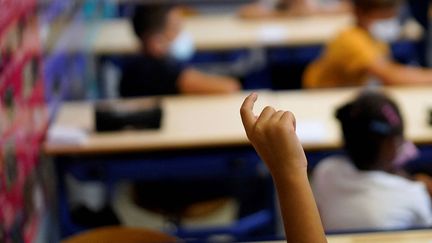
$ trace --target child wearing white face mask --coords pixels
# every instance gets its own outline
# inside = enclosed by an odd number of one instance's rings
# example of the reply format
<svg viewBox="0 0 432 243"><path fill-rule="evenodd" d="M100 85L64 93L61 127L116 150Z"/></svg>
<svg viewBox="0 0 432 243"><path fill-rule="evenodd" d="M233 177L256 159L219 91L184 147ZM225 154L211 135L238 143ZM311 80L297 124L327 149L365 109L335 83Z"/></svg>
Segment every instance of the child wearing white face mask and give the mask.
<svg viewBox="0 0 432 243"><path fill-rule="evenodd" d="M416 84L432 84L432 70L406 66L396 63L391 59L389 43L398 40L401 34L401 27L397 17L398 15L402 0L352 0L356 19L356 26L349 28L341 33L329 43L320 58L313 63L307 68L303 81L303 85L307 88L319 88L345 86L353 86L364 85L370 80L378 80L387 85Z"/></svg>
<svg viewBox="0 0 432 243"><path fill-rule="evenodd" d="M329 231L340 230L400 229L406 229L412 227L423 227L432 225L432 216L431 203L425 184L402 177L400 171L402 165L416 155L416 149L414 145L404 140L403 129L404 131L403 121L397 105L382 93L363 93L353 101L340 108L336 113L336 117L340 121L343 133L344 145L347 155L330 157L320 162L314 170L312 177L312 186L325 229Z"/></svg>
<svg viewBox="0 0 432 243"><path fill-rule="evenodd" d="M241 87L239 82L233 78L211 75L206 74L192 68L184 67L183 62L191 58L195 51L192 37L187 33L182 30L182 23L180 10L165 4L148 4L137 7L131 21L136 35L140 40L142 55L128 61L123 69L123 75L120 84L120 93L122 97L130 97L154 95L183 94L199 94L228 93L238 91Z"/></svg>

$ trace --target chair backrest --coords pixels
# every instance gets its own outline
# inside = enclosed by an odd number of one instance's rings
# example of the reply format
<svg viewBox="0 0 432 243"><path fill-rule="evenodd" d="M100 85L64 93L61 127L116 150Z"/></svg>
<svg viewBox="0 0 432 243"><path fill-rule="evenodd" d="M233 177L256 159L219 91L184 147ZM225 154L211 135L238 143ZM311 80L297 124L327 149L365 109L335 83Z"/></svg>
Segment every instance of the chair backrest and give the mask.
<svg viewBox="0 0 432 243"><path fill-rule="evenodd" d="M125 243L172 243L179 242L177 238L165 234L160 232L147 229L137 228L118 227L105 227L89 231L73 236L62 241L62 243L120 243L118 242Z"/></svg>

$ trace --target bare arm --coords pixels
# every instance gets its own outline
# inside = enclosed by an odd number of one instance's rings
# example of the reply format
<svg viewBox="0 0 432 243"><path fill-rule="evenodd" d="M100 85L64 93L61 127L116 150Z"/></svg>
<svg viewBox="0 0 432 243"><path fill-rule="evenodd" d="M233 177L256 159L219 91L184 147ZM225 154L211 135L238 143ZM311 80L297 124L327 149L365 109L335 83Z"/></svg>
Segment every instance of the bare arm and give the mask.
<svg viewBox="0 0 432 243"><path fill-rule="evenodd" d="M432 70L428 69L413 67L406 66L395 63L389 60L378 60L371 64L368 69L369 73L375 76L381 80L386 84L392 85L411 84L432 84Z"/></svg>
<svg viewBox="0 0 432 243"><path fill-rule="evenodd" d="M273 108L269 107L265 108L258 118L253 113L253 109L254 103L257 99L257 94L252 94L246 98L242 106L241 111L242 120L248 137L252 144L271 172L279 197L281 210L284 221L287 242L304 243L318 243L327 242L325 236L318 210L311 190L307 176L307 161L302 147L297 137L295 130L295 119L292 113L281 111L276 112Z"/></svg>
<svg viewBox="0 0 432 243"><path fill-rule="evenodd" d="M271 17L294 16L299 16L321 14L329 14L346 13L351 11L351 5L349 1L343 1L339 3L335 4L330 4L322 5L316 4L316 1L310 0L282 0L280 2L287 1L286 6L288 6L287 8L282 10L272 9L265 8L262 4L258 3L249 4L242 7L239 12L239 16L245 18L262 18Z"/></svg>
<svg viewBox="0 0 432 243"><path fill-rule="evenodd" d="M279 0L273 7L270 3L267 7L265 2L258 1L255 3L243 6L239 11L239 15L244 18L257 18L276 17L287 16L304 15L310 13L315 12L315 6L313 0ZM282 6L284 7L278 10L278 6ZM269 2L274 2L270 0Z"/></svg>
<svg viewBox="0 0 432 243"><path fill-rule="evenodd" d="M277 12L274 10L265 8L262 4L258 3L254 3L243 6L240 9L238 12L238 15L243 18L251 19L256 18L264 18L273 17L277 16Z"/></svg>
<svg viewBox="0 0 432 243"><path fill-rule="evenodd" d="M330 3L320 4L319 1L313 0L288 0L287 6L290 7L284 11L285 15L292 16L318 15L332 14L345 13L352 11L351 1L343 1L336 3Z"/></svg>
<svg viewBox="0 0 432 243"><path fill-rule="evenodd" d="M232 78L213 75L206 74L201 72L194 69L186 69L181 75L178 82L178 86L181 93L186 94L207 94L226 93L230 93L235 92L241 89L240 83L236 80Z"/></svg>

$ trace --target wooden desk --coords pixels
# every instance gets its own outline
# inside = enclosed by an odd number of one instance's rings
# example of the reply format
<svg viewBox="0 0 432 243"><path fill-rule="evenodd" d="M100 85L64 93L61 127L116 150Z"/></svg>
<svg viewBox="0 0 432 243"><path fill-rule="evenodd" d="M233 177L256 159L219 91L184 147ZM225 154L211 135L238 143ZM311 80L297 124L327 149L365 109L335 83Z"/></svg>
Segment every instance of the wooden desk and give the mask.
<svg viewBox="0 0 432 243"><path fill-rule="evenodd" d="M304 143L305 149L329 149L340 148L341 144L341 137L339 125L337 121L334 117L335 110L356 94L357 89L336 89L334 90L316 90L304 92L293 92L295 93L283 92L279 93L276 103L280 109L286 110L290 110L296 114L301 126L301 122L318 121L323 123L326 131L325 136L320 141ZM432 109L432 86L427 87L408 87L388 88L387 92L393 97L400 107L405 123L405 133L406 137L417 144L428 144L432 143L432 127L428 123L428 109Z"/></svg>
<svg viewBox="0 0 432 243"><path fill-rule="evenodd" d="M111 153L170 149L241 145L247 144L247 139L243 131L239 111L242 101L246 94L239 94L235 95L211 96L191 96L165 97L162 101L163 112L162 127L159 131L130 131L106 133L93 133L93 126L94 117L93 112L93 105L89 103L68 103L64 104L53 126L60 125L60 126L77 127L89 132L89 138L85 144L75 145L46 144L45 151L51 155L85 153L91 153L95 154L107 152ZM270 93L261 92L257 111L265 104L272 104Z"/></svg>
<svg viewBox="0 0 432 243"><path fill-rule="evenodd" d="M418 230L416 231L394 232L382 233L378 233L358 234L350 235L328 236L328 243L432 243L432 230Z"/></svg>
<svg viewBox="0 0 432 243"><path fill-rule="evenodd" d="M353 17L349 14L342 14L338 15L316 16L293 18L282 18L259 20L245 20L237 17L228 15L220 15L198 16L186 19L185 24L185 30L193 35L197 49L202 51L242 49L255 47L286 46L290 47L322 44L334 37L337 33L351 25L353 22ZM103 21L99 23L99 30L93 43L90 48L98 55L109 54L113 55L118 54L127 54L136 53L139 48L139 44L133 32L128 20L124 19L114 20ZM419 39L422 32L417 23L409 22L406 27L406 35L407 39Z"/></svg>
<svg viewBox="0 0 432 243"><path fill-rule="evenodd" d="M172 178L173 174L189 178L199 175L217 176L231 174L237 175L242 174L253 175L262 174L262 164L254 151L250 146L243 129L238 109L247 93L241 93L230 95L208 96L190 96L162 97L164 115L161 129L156 131L126 131L106 133L94 133L92 103L65 103L53 125L75 127L87 131L88 137L86 142L74 145L58 144L47 142L44 146L45 153L53 157L58 174L59 206L60 212L68 212L68 203L64 178L71 166L76 166L87 171L98 171L101 175L101 180L110 185L121 179L164 179L163 175ZM306 151L336 149L341 145L339 128L333 116L334 110L357 93L358 89L330 89L328 90L281 92L261 92L254 112L259 113L265 105L271 105L278 109L287 109L295 112L298 122L298 133ZM389 90L400 104L406 119L408 137L417 143L432 144L432 127L427 125L427 109L432 106L432 87L418 87L416 88L393 88ZM356 236L351 242L351 238L330 237L332 243L359 242L391 242L378 237L376 241L367 241ZM75 233L69 215L65 213L61 215L62 233Z"/></svg>
<svg viewBox="0 0 432 243"><path fill-rule="evenodd" d="M346 234L329 236L327 237L328 243L432 243L432 230L413 230L411 231L390 232L378 233L372 233L350 234ZM285 243L285 241L274 241L272 242L258 242L261 243Z"/></svg>
<svg viewBox="0 0 432 243"><path fill-rule="evenodd" d="M91 103L65 103L53 125L78 127L87 131L89 135L86 143L77 145L45 144L45 152L51 155L117 153L140 151L154 151L170 149L186 149L240 146L247 146L248 142L243 130L239 113L239 108L247 93L241 93L232 95L212 96L190 96L166 97L162 99L164 114L161 131L130 131L106 133L93 133L93 115ZM306 91L278 92L262 92L255 110L257 114L266 105L271 105L279 109L292 110L296 115L299 126L299 136L306 150L319 150L338 149L341 145L339 126L333 115L336 108L347 101L357 93L358 89L337 89ZM427 110L432 108L432 87L410 87L408 88L394 88L388 89L400 105L406 122L406 134L408 138L419 144L432 144L432 126L428 125Z"/></svg>
<svg viewBox="0 0 432 243"><path fill-rule="evenodd" d="M232 16L200 16L188 18L185 22L185 30L191 33L195 41L198 50L225 50L250 48L259 46L280 45L292 46L297 45L320 44L325 42L342 29L352 23L352 18L347 15L338 15L340 16L314 17L310 17L294 19L250 20L245 20ZM120 20L112 20L101 22L99 31L93 45L94 52L98 54L126 54L135 53L138 49L139 45L134 35L128 20L122 19Z"/></svg>

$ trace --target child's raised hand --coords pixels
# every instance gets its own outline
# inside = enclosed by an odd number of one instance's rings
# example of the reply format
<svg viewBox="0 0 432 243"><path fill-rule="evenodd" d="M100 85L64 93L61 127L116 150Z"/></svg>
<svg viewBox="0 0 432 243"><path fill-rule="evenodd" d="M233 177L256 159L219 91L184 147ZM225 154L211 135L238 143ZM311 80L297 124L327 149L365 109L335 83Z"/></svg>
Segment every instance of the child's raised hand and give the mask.
<svg viewBox="0 0 432 243"><path fill-rule="evenodd" d="M241 109L241 117L248 137L257 152L267 165L273 177L276 188L278 193L279 203L284 221L287 242L311 242L322 243L327 242L325 236L317 207L314 200L307 176L307 161L302 147L296 135L296 123L294 115L290 112L284 111L277 111L271 107L266 107L258 117L254 116L253 109L254 104L257 99L257 94L252 94L245 99Z"/></svg>
<svg viewBox="0 0 432 243"><path fill-rule="evenodd" d="M278 194L279 203L284 221L286 237L287 242L308 243L312 242L317 243L323 243L327 242L321 222L319 214L307 176L307 161L302 147L295 132L296 128L296 123L295 118L291 112L279 111L276 112L272 107L266 107L262 112L260 116L256 117L253 112L253 108L254 104L257 99L257 94L252 94L245 99L241 109L241 114L243 123L248 137L258 153L268 166L273 178Z"/></svg>
<svg viewBox="0 0 432 243"><path fill-rule="evenodd" d="M302 147L296 135L296 121L294 115L288 111L277 111L271 107L266 107L262 112L260 116L256 117L253 112L254 104L258 97L255 92L246 98L241 108L241 117L248 137L254 147L260 156L265 162L274 176L280 173L292 173L299 170L305 171L307 167L307 161Z"/></svg>

